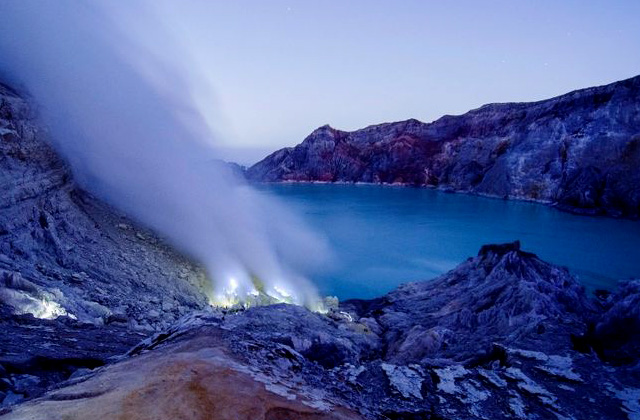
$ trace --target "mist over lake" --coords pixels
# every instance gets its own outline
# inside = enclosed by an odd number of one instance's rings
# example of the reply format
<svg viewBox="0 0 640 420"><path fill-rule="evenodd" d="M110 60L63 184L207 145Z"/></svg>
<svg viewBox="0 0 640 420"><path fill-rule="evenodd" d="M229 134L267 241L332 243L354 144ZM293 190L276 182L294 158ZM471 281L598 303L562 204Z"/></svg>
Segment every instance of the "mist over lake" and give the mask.
<svg viewBox="0 0 640 420"><path fill-rule="evenodd" d="M524 249L535 253L543 259L568 268L589 291L614 288L618 281L640 275L640 223L628 220L574 215L541 204L518 201L509 201L462 194L450 194L430 189L402 187L361 185L287 183L260 185L262 193L276 195L300 211L312 227L327 236L334 249L338 250L336 263L313 278L322 294L335 295L342 299L375 297L390 291L402 283L430 279L446 272L468 257L476 254L483 244L520 240Z"/></svg>

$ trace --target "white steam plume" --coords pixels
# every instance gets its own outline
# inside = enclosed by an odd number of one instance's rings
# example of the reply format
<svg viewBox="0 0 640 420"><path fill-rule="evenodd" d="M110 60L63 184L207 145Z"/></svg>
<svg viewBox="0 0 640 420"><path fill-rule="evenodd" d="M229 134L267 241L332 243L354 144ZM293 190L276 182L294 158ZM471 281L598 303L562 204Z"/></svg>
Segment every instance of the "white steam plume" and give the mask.
<svg viewBox="0 0 640 420"><path fill-rule="evenodd" d="M114 1L86 2L66 0L47 1L3 0L0 4L0 67L7 77L23 85L39 105L57 147L69 161L79 182L137 219L164 234L179 247L204 264L213 280L215 295L220 303L237 296L240 300L260 289L275 298L310 305L316 300L315 288L300 274L322 262L328 251L326 245L280 204L257 193L236 179L226 165L215 161L211 116L213 109L212 84L199 64L206 61L206 46L184 40L180 31L190 26L183 11L189 8L189 2Z"/></svg>

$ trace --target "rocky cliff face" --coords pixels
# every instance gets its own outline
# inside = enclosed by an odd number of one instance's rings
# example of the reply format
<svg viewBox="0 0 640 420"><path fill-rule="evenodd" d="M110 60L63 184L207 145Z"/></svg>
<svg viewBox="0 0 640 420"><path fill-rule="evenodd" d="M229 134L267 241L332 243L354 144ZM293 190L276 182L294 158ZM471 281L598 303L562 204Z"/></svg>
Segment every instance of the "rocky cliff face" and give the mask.
<svg viewBox="0 0 640 420"><path fill-rule="evenodd" d="M0 331L0 401L7 403L35 395L51 383L67 377L79 367L93 367L104 363L109 357L121 353L146 336L169 325L185 313L206 306L204 274L188 260L170 249L159 239L79 188L64 163L45 142L46 134L37 123L35 113L25 100L9 87L0 84Z"/></svg>
<svg viewBox="0 0 640 420"><path fill-rule="evenodd" d="M279 150L247 170L248 178L255 181L307 181L393 183L432 187L499 197L537 200L554 204L563 209L593 214L635 217L640 216L640 75L633 78L608 85L581 90L540 102L491 104L458 116L445 116L431 123L412 120L376 125L352 132L345 132L326 126L318 128L296 147Z"/></svg>
<svg viewBox="0 0 640 420"><path fill-rule="evenodd" d="M599 340L629 324L628 318L637 319L637 284L631 283L616 296L598 303L589 301L578 283L566 270L549 264L522 250L517 243L488 247L449 273L430 282L408 284L382 298L371 301L349 301L325 315L312 313L303 308L284 304L237 311L210 310L188 315L173 327L141 343L115 364L86 371L42 397L7 411L6 419L83 419L88 417L144 419L206 418L225 419L476 419L487 418L632 419L640 416L639 355L632 351L605 360L594 349ZM626 341L615 343L631 351L637 345L636 337L628 336Z"/></svg>

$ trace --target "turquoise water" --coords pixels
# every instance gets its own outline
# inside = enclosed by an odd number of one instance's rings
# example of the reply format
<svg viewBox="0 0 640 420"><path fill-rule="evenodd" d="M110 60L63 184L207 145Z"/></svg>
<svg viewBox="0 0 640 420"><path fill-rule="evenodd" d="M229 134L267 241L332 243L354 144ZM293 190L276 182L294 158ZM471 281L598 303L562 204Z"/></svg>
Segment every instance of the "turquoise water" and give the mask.
<svg viewBox="0 0 640 420"><path fill-rule="evenodd" d="M540 204L492 199L460 194L449 194L427 189L362 185L295 184L260 185L261 191L278 196L286 203L299 211L312 227L327 237L336 255L336 261L325 271L314 275L313 280L323 294L336 295L341 299L374 297L382 295L404 282L430 279L453 268L467 258L476 255L482 244L521 240L523 249L537 254L545 260L568 267L588 289L612 288L620 278L640 277L640 222L572 215Z"/></svg>

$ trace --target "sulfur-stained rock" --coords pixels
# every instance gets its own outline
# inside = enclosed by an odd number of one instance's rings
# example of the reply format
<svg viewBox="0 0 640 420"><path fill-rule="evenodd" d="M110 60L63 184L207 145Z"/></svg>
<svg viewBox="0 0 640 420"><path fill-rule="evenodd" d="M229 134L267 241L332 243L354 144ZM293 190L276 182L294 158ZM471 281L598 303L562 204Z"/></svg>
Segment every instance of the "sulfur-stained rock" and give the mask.
<svg viewBox="0 0 640 420"><path fill-rule="evenodd" d="M84 420L89 418L112 419L138 419L173 420L178 419L245 420L305 419L316 420L331 419L342 420L362 418L355 410L318 398L318 394L305 394L266 379L260 371L235 358L213 330L209 330L209 334L171 344L153 352L138 356L104 369L92 376L68 387L52 392L38 400L20 405L4 416L7 420L16 419Z"/></svg>

